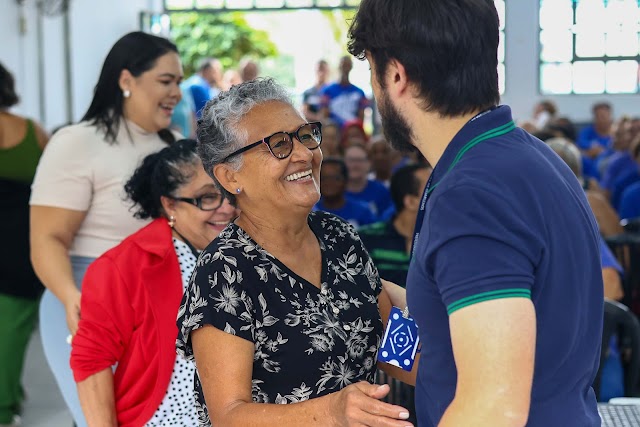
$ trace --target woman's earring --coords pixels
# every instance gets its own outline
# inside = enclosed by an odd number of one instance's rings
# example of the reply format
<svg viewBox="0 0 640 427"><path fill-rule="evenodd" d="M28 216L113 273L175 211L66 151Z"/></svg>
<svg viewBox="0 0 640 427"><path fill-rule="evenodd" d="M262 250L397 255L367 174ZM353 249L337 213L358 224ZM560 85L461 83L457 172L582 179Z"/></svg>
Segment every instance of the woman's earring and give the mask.
<svg viewBox="0 0 640 427"><path fill-rule="evenodd" d="M241 189L239 188L237 188L236 191L237 194L240 194L241 193Z"/></svg>
<svg viewBox="0 0 640 427"><path fill-rule="evenodd" d="M128 90L124 90L123 93L124 98L129 98L131 94L132 93Z"/></svg>
<svg viewBox="0 0 640 427"><path fill-rule="evenodd" d="M169 225L172 229L174 227L176 220L174 216L170 216L169 219Z"/></svg>

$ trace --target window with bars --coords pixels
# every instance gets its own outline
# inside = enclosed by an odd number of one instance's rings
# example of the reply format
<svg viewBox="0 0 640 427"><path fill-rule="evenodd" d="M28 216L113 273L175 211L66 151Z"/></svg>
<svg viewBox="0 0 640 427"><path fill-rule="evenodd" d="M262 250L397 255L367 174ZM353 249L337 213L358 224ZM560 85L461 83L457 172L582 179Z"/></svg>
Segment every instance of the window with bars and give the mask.
<svg viewBox="0 0 640 427"><path fill-rule="evenodd" d="M540 90L542 94L638 94L640 49L640 0L540 0Z"/></svg>

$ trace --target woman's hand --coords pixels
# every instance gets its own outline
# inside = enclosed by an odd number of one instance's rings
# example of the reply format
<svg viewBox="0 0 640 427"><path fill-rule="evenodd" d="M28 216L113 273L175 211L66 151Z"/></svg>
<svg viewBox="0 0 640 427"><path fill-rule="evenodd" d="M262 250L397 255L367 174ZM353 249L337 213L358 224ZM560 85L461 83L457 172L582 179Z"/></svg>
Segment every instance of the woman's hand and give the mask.
<svg viewBox="0 0 640 427"><path fill-rule="evenodd" d="M76 288L70 289L68 295L63 302L65 308L66 316L66 320L70 333L74 337L78 329L78 325L80 316L80 309L81 293Z"/></svg>
<svg viewBox="0 0 640 427"><path fill-rule="evenodd" d="M409 412L402 407L383 402L379 400L388 394L390 389L388 385L376 385L362 381L348 386L338 392L331 394L333 402L329 405L333 421L330 425L338 427L366 426L371 427L398 427L411 426L412 424L404 420L409 419Z"/></svg>

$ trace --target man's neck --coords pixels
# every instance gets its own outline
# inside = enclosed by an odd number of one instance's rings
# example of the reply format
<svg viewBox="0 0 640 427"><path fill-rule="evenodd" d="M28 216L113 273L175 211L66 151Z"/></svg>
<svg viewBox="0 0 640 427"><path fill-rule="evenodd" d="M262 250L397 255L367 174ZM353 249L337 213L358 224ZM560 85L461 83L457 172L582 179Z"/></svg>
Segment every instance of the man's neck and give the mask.
<svg viewBox="0 0 640 427"><path fill-rule="evenodd" d="M410 252L413 241L415 224L417 213L404 209L399 213L397 214L393 221L393 225L396 230L405 240L405 250L408 255Z"/></svg>
<svg viewBox="0 0 640 427"><path fill-rule="evenodd" d="M404 209L396 215L393 221L393 225L400 235L401 235L407 239L412 239L413 237L414 230L417 212L412 212Z"/></svg>
<svg viewBox="0 0 640 427"><path fill-rule="evenodd" d="M427 113L421 110L412 117L414 142L416 147L432 166L435 167L449 144L460 130L475 116L481 111L476 111L462 116L450 117L443 117L436 113Z"/></svg>
<svg viewBox="0 0 640 427"><path fill-rule="evenodd" d="M336 210L340 209L345 206L346 200L343 194L340 195L335 197L325 197L323 196L322 202L323 206L327 209Z"/></svg>
<svg viewBox="0 0 640 427"><path fill-rule="evenodd" d="M348 86L350 83L349 76L342 76L339 81L339 84L342 86Z"/></svg>

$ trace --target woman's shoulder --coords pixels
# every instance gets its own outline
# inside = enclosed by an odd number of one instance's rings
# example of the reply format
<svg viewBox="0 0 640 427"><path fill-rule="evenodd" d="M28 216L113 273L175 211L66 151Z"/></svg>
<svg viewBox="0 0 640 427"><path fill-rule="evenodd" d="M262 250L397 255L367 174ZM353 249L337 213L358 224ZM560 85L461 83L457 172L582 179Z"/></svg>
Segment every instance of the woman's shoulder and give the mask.
<svg viewBox="0 0 640 427"><path fill-rule="evenodd" d="M75 155L81 153L96 143L106 144L104 140L104 136L102 132L98 130L95 126L88 122L82 122L65 126L57 130L52 136L46 148L50 150L52 146L57 150L72 150Z"/></svg>

